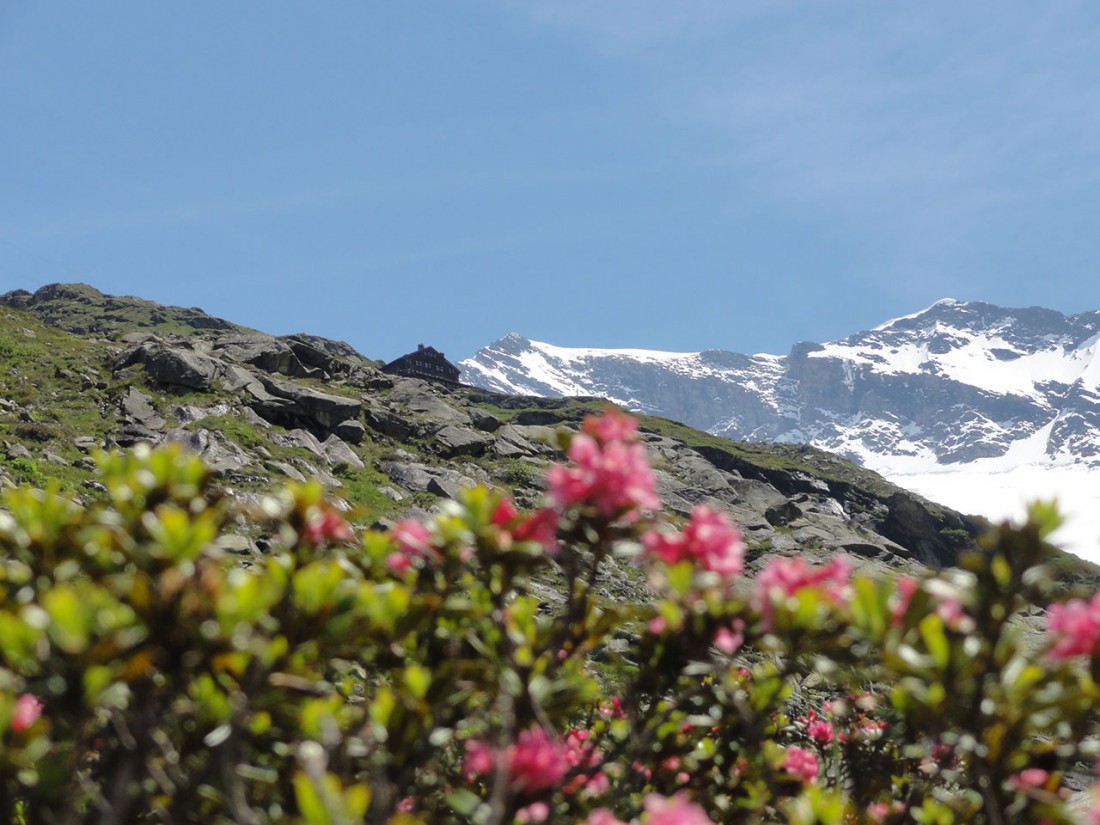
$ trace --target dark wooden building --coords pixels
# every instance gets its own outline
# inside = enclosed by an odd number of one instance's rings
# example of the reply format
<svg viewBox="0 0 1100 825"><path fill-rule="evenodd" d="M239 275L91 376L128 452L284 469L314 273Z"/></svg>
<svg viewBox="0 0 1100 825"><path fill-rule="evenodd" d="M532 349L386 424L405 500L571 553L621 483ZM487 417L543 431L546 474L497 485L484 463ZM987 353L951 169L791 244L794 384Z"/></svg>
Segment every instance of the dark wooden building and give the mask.
<svg viewBox="0 0 1100 825"><path fill-rule="evenodd" d="M460 369L446 359L443 353L430 346L419 344L417 350L398 358L382 367L382 372L450 384L459 384Z"/></svg>

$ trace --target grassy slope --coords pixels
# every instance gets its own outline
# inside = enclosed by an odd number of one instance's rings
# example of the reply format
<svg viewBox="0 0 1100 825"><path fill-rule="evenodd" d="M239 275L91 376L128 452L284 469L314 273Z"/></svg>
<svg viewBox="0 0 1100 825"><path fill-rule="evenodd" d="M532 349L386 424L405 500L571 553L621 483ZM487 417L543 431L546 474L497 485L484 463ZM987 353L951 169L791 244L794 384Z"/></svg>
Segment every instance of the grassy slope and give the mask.
<svg viewBox="0 0 1100 825"><path fill-rule="evenodd" d="M178 424L172 411L181 404L208 407L220 402L236 402L230 393L171 393L147 381L142 371L131 380L113 378L110 365L119 347L99 339L89 339L43 323L28 312L0 306L0 400L0 441L27 447L33 458L11 458L0 448L0 471L14 482L42 486L54 480L65 490L87 497L96 494L86 483L95 478L88 452L75 444L77 437L88 437L101 446L118 423L118 400L135 382L172 426ZM295 459L317 463L317 458L304 449L278 444L283 427L261 428L234 414L209 416L186 426L187 430L207 429L251 454L268 453L269 464L232 481L235 487L260 491L281 480L277 471L269 469L274 462L294 463ZM344 486L339 493L361 509L360 517L371 520L394 513L398 505L378 491L389 481L374 465L388 453L385 446L368 438L355 449L367 468L334 467ZM327 391L355 395L352 388L329 387ZM64 460L67 465L45 459L47 452Z"/></svg>

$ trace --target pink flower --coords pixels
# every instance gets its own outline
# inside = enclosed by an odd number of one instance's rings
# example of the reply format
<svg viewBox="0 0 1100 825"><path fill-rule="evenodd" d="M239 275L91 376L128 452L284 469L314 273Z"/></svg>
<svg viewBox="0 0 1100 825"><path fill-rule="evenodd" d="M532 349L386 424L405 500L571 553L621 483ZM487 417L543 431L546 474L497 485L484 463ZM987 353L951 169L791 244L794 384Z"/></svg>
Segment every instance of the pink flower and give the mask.
<svg viewBox="0 0 1100 825"><path fill-rule="evenodd" d="M903 625L905 616L912 598L920 587L918 580L903 576L897 579L896 584L897 588L895 598L891 607L892 624L899 628Z"/></svg>
<svg viewBox="0 0 1100 825"><path fill-rule="evenodd" d="M744 642L744 622L740 619L736 619L733 624L733 628L725 627L719 628L714 637L713 643L719 650L728 655L732 655L740 649Z"/></svg>
<svg viewBox="0 0 1100 825"><path fill-rule="evenodd" d="M796 746L792 746L787 749L781 768L807 784L815 781L819 771L819 767L816 755L810 750Z"/></svg>
<svg viewBox="0 0 1100 825"><path fill-rule="evenodd" d="M431 561L438 557L438 552L431 544L431 532L421 523L412 519L408 519L399 523L389 531L390 538L397 544L397 552L387 557L387 565L396 572L403 573L415 563Z"/></svg>
<svg viewBox="0 0 1100 825"><path fill-rule="evenodd" d="M890 803L884 802L876 802L870 803L867 807L867 813L872 823L884 823L890 814L900 814L905 812L906 808L903 802L896 800Z"/></svg>
<svg viewBox="0 0 1100 825"><path fill-rule="evenodd" d="M940 742L933 745L930 752L931 759L938 765L946 768L954 767L957 763L958 759L953 747L949 744Z"/></svg>
<svg viewBox="0 0 1100 825"><path fill-rule="evenodd" d="M505 527L511 524L518 516L518 512L511 500L504 495L499 501L493 512L490 520L495 525L501 527Z"/></svg>
<svg viewBox="0 0 1100 825"><path fill-rule="evenodd" d="M1037 768L1028 768L1011 778L1011 782L1014 788L1018 790L1025 790L1029 788L1041 788L1045 786L1049 780L1050 774L1045 770Z"/></svg>
<svg viewBox="0 0 1100 825"><path fill-rule="evenodd" d="M618 442L627 442L635 439L637 428L637 420L616 408L609 405L600 416L587 416L582 426L582 430L602 443Z"/></svg>
<svg viewBox="0 0 1100 825"><path fill-rule="evenodd" d="M827 600L835 604L841 603L848 595L851 566L842 558L835 558L827 565L811 567L798 557L777 557L772 559L757 577L756 603L763 616L765 629L770 629L774 619L774 601L786 600L805 588L815 588Z"/></svg>
<svg viewBox="0 0 1100 825"><path fill-rule="evenodd" d="M589 798L606 793L609 788L608 776L602 770L603 754L593 743L591 730L570 729L562 739L562 747L564 759L570 770L581 768L586 770L576 773L563 789L566 794L580 793Z"/></svg>
<svg viewBox="0 0 1100 825"><path fill-rule="evenodd" d="M333 508L326 506L320 512L309 519L302 532L302 538L306 543L316 546L339 542L352 542L356 538L350 526Z"/></svg>
<svg viewBox="0 0 1100 825"><path fill-rule="evenodd" d="M492 748L482 740L466 740L465 745L466 756L463 762L462 773L468 777L472 777L489 774L493 768L494 757Z"/></svg>
<svg viewBox="0 0 1100 825"><path fill-rule="evenodd" d="M400 576L405 574L413 565L412 559L400 552L395 552L387 555L386 560L387 567L394 573Z"/></svg>
<svg viewBox="0 0 1100 825"><path fill-rule="evenodd" d="M624 414L612 409L599 418L587 418L582 431L574 437L567 453L573 466L555 465L546 474L551 499L559 510L564 510L574 506L592 507L605 519L623 518L629 521L637 520L639 509L656 509L660 503L655 490L655 478L647 460L644 446L633 440L636 424Z"/></svg>
<svg viewBox="0 0 1100 825"><path fill-rule="evenodd" d="M713 825L711 820L700 806L690 802L684 794L680 793L670 798L663 797L656 794L648 794L644 801L645 814L642 820L643 825Z"/></svg>
<svg viewBox="0 0 1100 825"><path fill-rule="evenodd" d="M607 719L623 719L627 717L624 709L623 709L621 701L617 695L613 695L609 704L600 707L599 712L601 716Z"/></svg>
<svg viewBox="0 0 1100 825"><path fill-rule="evenodd" d="M548 553L552 554L557 552L557 540L558 514L555 510L548 508L543 508L536 511L516 524L512 531L514 538L518 541L533 541L542 544Z"/></svg>
<svg viewBox="0 0 1100 825"><path fill-rule="evenodd" d="M611 811L605 808L598 808L590 813L588 817L585 821L584 825L627 825L627 823L616 818Z"/></svg>
<svg viewBox="0 0 1100 825"><path fill-rule="evenodd" d="M587 730L571 729L566 733L562 744L565 761L571 767L583 766L590 767L598 767L602 760L601 752L596 749L591 741L591 732Z"/></svg>
<svg viewBox="0 0 1100 825"><path fill-rule="evenodd" d="M745 547L739 530L722 514L705 505L697 505L693 510L690 521L683 531L669 534L651 530L643 536L643 544L648 555L659 557L665 564L671 565L684 560L690 561L703 569L725 576L733 576L742 573Z"/></svg>
<svg viewBox="0 0 1100 825"><path fill-rule="evenodd" d="M832 724L826 720L822 719L817 719L809 723L806 729L807 735L819 745L826 745L833 741L835 733Z"/></svg>
<svg viewBox="0 0 1100 825"><path fill-rule="evenodd" d="M545 802L537 801L526 806L517 811L515 817L516 821L521 823L538 822L542 822L548 819L550 814L549 806Z"/></svg>
<svg viewBox="0 0 1100 825"><path fill-rule="evenodd" d="M557 553L557 543L558 513L553 509L545 508L538 510L526 517L522 517L507 497L502 497L491 516L491 522L499 528L502 546L513 541L524 542L528 541L541 543L548 553Z"/></svg>
<svg viewBox="0 0 1100 825"><path fill-rule="evenodd" d="M561 744L540 727L532 727L520 733L515 742L504 750L502 757L506 766L510 783L516 791L533 793L553 787L561 782L570 767L565 750ZM482 740L469 740L465 743L466 755L462 768L463 774L470 778L490 774L501 755Z"/></svg>
<svg viewBox="0 0 1100 825"><path fill-rule="evenodd" d="M10 728L16 732L24 731L34 724L41 716L43 708L42 702L36 697L30 694L21 694L15 703L12 717L10 723Z"/></svg>
<svg viewBox="0 0 1100 825"><path fill-rule="evenodd" d="M936 613L944 623L946 627L961 633L971 633L975 627L974 619L969 616L959 600L952 598L944 598L936 604Z"/></svg>
<svg viewBox="0 0 1100 825"><path fill-rule="evenodd" d="M1088 602L1081 599L1072 599L1064 603L1050 605L1047 623L1047 631L1054 641L1049 654L1055 661L1078 655L1095 655L1100 648L1100 593L1096 593Z"/></svg>
<svg viewBox="0 0 1100 825"><path fill-rule="evenodd" d="M549 788L559 784L569 768L563 749L542 727L533 727L520 733L515 743L507 748L506 757L512 782L517 789L529 792L535 792Z"/></svg>

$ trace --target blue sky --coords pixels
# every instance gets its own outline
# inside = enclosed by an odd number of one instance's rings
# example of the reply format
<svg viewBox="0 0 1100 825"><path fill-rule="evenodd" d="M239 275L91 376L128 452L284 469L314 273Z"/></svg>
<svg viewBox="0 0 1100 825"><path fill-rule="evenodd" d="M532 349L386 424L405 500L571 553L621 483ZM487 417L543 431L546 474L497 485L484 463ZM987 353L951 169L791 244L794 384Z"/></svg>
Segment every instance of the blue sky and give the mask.
<svg viewBox="0 0 1100 825"><path fill-rule="evenodd" d="M576 0L411 0L407 2L60 2L0 3L0 291L82 280L102 290L190 306L274 333L305 331L347 340L368 356L389 359L426 342L461 358L509 331L562 345L785 352L794 341L837 338L921 308L944 296L1075 312L1100 308L1100 7L1088 2L789 3L782 0Z"/></svg>

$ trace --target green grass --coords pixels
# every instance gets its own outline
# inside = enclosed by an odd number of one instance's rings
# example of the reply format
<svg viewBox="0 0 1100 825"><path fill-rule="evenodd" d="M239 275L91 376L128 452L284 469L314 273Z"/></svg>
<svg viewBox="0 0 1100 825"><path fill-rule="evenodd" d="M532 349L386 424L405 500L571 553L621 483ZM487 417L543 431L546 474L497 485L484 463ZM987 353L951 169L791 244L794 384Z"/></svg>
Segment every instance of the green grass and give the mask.
<svg viewBox="0 0 1100 825"><path fill-rule="evenodd" d="M185 429L193 430L205 429L217 432L248 452L254 452L261 448L266 449L274 455L282 450L289 454L296 454L299 450L280 447L266 437L262 429L238 416L225 415L223 416L209 416L188 424Z"/></svg>
<svg viewBox="0 0 1100 825"><path fill-rule="evenodd" d="M555 418L562 423L579 424L585 416L599 413L608 406L607 402L595 399L557 398L534 399L523 396L501 396L476 390L464 390L474 405L494 415L503 423L510 423L524 413L539 413Z"/></svg>
<svg viewBox="0 0 1100 825"><path fill-rule="evenodd" d="M407 500L397 503L379 491L381 486L393 486L384 474L370 466L363 469L358 469L345 465L334 472L344 486L337 492L355 506L354 518L361 522L372 523L380 519L393 516L407 506Z"/></svg>
<svg viewBox="0 0 1100 825"><path fill-rule="evenodd" d="M80 455L71 443L78 434L101 438L110 430L111 423L109 391L96 385L106 384L108 373L107 354L104 348L58 329L45 326L26 313L0 307L0 396L21 407L18 413L0 411L0 437L27 443L30 447L51 445L59 455L68 458Z"/></svg>
<svg viewBox="0 0 1100 825"><path fill-rule="evenodd" d="M278 376L283 380L291 380L296 384L330 395L356 400L360 400L363 394L363 390L335 381L327 381L317 378L302 378L286 379L282 376Z"/></svg>
<svg viewBox="0 0 1100 825"><path fill-rule="evenodd" d="M1100 566L1061 549L1052 547L1045 562L1051 570L1053 579L1064 584L1066 590L1074 589L1079 590L1083 593L1090 593L1100 590Z"/></svg>
<svg viewBox="0 0 1100 825"><path fill-rule="evenodd" d="M640 415L638 419L641 431L655 433L681 441L689 446L717 450L735 459L765 470L772 469L790 472L802 472L826 481L835 481L858 485L879 495L888 496L899 489L875 473L824 451L809 446L758 442L740 442L699 431L678 422L654 416Z"/></svg>

